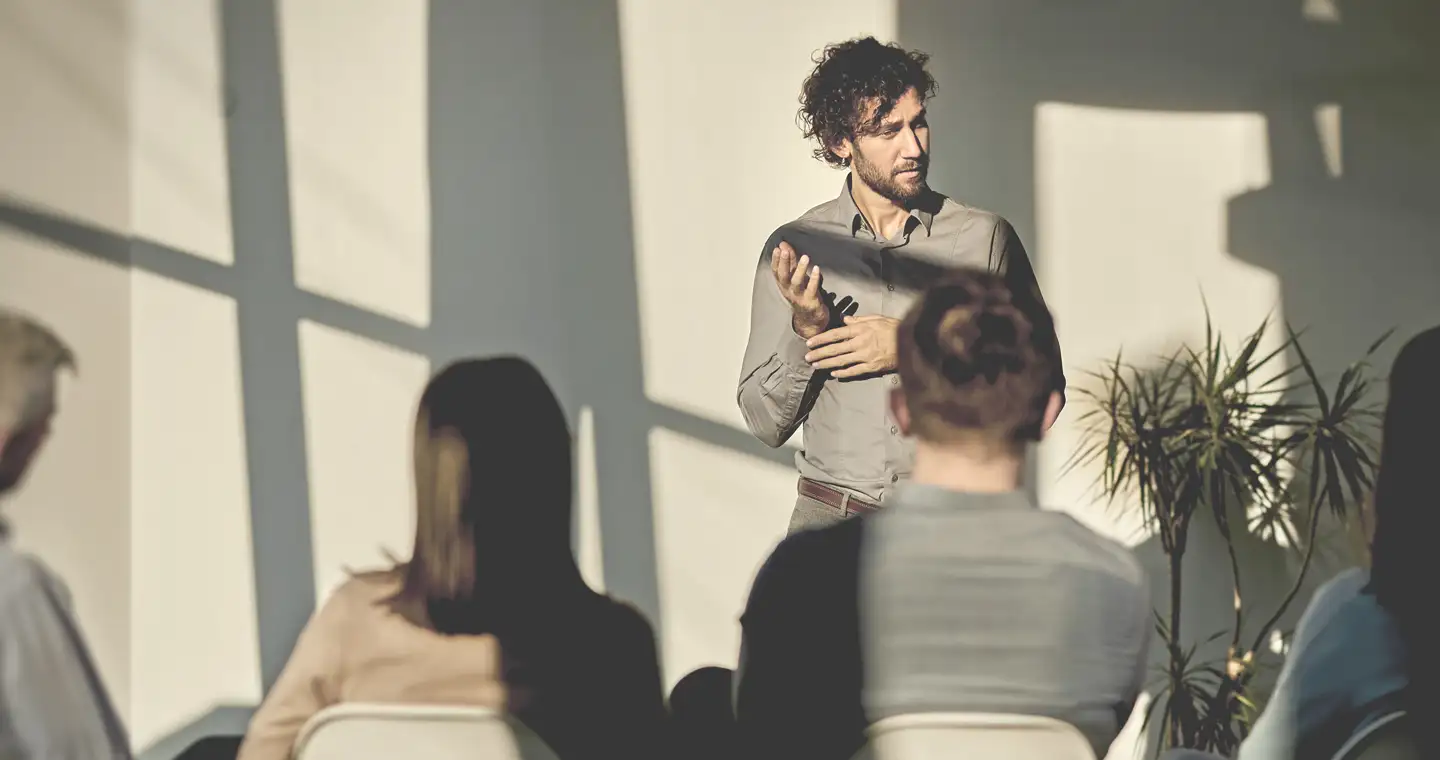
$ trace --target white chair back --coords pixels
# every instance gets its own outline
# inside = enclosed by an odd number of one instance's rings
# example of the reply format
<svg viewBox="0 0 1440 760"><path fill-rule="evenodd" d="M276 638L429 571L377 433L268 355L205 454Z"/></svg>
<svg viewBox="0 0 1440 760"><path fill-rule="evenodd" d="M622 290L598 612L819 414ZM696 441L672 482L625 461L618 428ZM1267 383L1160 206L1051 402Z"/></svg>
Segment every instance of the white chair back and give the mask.
<svg viewBox="0 0 1440 760"><path fill-rule="evenodd" d="M869 751L875 760L1005 760L1097 760L1088 741L1073 725L1055 719L1037 716L975 713L932 713L897 716L876 722L869 728Z"/></svg>
<svg viewBox="0 0 1440 760"><path fill-rule="evenodd" d="M497 712L481 708L443 706L346 703L329 707L312 717L303 728L293 749L294 760L393 760L397 758L424 758L428 760L556 760L554 753L532 732Z"/></svg>

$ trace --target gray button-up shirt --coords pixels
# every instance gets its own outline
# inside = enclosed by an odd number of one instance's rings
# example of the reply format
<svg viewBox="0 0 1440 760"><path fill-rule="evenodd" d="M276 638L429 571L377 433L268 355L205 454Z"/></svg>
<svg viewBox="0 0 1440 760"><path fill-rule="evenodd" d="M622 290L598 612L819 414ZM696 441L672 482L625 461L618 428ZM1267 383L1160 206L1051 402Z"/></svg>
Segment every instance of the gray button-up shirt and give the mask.
<svg viewBox="0 0 1440 760"><path fill-rule="evenodd" d="M852 199L848 176L839 196L776 230L764 244L754 279L750 333L740 375L737 401L750 431L770 447L782 446L803 423L804 449L796 456L799 475L882 502L892 485L908 477L913 459L913 442L902 437L888 407L888 391L899 383L896 373L840 380L805 363L806 342L793 332L790 307L780 293L770 268L771 251L783 240L821 268L823 291L842 305L849 299L856 315L874 314L901 319L929 285L950 268L969 267L1005 274L1015 288L1039 292L1032 266L1014 229L1004 218L931 192L911 213L902 230L891 240L877 239Z"/></svg>
<svg viewBox="0 0 1440 760"><path fill-rule="evenodd" d="M1152 625L1151 601L1144 571L1129 549L1090 530L1066 514L1040 509L1022 492L992 494L964 493L914 483L906 484L885 511L867 518L860 564L860 610L865 669L864 706L869 720L932 711L986 712L1042 715L1070 722L1086 735L1099 757L1104 757L1143 687Z"/></svg>

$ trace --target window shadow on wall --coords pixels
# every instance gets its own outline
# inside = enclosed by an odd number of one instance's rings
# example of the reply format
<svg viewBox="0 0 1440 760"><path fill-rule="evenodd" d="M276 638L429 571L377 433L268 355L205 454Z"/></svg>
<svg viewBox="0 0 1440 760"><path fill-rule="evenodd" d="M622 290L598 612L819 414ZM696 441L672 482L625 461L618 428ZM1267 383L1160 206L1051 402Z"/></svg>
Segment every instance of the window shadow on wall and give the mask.
<svg viewBox="0 0 1440 760"><path fill-rule="evenodd" d="M276 0L221 0L221 44L235 266L231 267L33 206L18 198L0 198L0 223L117 265L138 268L236 299L238 319L262 684L273 684L316 600L298 322L306 319L429 357L435 369L459 357L513 353L530 358L553 384L574 423L582 406L593 408L605 580L609 592L634 604L661 630L651 487L649 431L658 426L731 450L791 467L791 454L767 449L744 432L647 400L644 389L616 5L559 0L431 0L428 23L429 166L432 218L432 325L423 329L295 287ZM223 705L178 728L140 754L146 760L168 759L203 735L243 732L253 706Z"/></svg>

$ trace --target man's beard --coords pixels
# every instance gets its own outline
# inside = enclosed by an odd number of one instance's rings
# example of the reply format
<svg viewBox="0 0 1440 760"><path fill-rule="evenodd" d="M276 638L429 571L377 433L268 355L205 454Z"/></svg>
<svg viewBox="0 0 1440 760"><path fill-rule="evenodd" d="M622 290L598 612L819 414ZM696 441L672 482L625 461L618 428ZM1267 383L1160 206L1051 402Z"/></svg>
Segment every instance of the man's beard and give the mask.
<svg viewBox="0 0 1440 760"><path fill-rule="evenodd" d="M885 170L866 159L862 153L856 151L853 157L852 168L861 181L880 196L900 205L906 205L919 199L927 189L928 160L924 157L911 166L905 168L918 169L918 181L912 186L901 185L896 172Z"/></svg>

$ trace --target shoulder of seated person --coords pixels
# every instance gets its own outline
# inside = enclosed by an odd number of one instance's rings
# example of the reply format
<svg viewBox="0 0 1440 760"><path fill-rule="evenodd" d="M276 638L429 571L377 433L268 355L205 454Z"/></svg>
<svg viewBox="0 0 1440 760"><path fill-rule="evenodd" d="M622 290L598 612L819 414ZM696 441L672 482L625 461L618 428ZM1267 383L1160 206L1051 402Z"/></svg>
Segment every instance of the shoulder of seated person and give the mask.
<svg viewBox="0 0 1440 760"><path fill-rule="evenodd" d="M868 520L873 519L868 514L825 527L806 530L788 536L775 547L764 565L772 572L778 567L820 569L819 559L830 555L860 537Z"/></svg>
<svg viewBox="0 0 1440 760"><path fill-rule="evenodd" d="M1329 598L1340 598L1358 595L1369 582L1369 572L1363 567L1353 567L1340 572L1320 586L1316 591L1314 597L1316 599Z"/></svg>
<svg viewBox="0 0 1440 760"><path fill-rule="evenodd" d="M630 632L643 631L653 635L653 629L650 623L641 610L632 603L604 594L596 594L596 598L601 602L601 619L613 629L623 632Z"/></svg>
<svg viewBox="0 0 1440 760"><path fill-rule="evenodd" d="M376 603L389 598L399 591L402 585L400 572L395 569L382 569L351 573L347 579L334 589L325 602L326 606L354 607Z"/></svg>
<svg viewBox="0 0 1440 760"><path fill-rule="evenodd" d="M0 544L0 604L8 603L13 599L22 597L33 591L37 592L41 590L43 584L47 583L60 588L63 594L65 588L63 583L55 573L36 556L19 551L6 544Z"/></svg>
<svg viewBox="0 0 1440 760"><path fill-rule="evenodd" d="M1315 592L1305 610L1304 616L1310 619L1312 625L1322 622L1326 618L1334 615L1338 609L1360 596L1369 581L1369 574L1366 569L1357 567L1344 570L1320 586Z"/></svg>
<svg viewBox="0 0 1440 760"><path fill-rule="evenodd" d="M1073 535L1079 540L1087 543L1095 549L1098 557L1103 558L1105 567L1125 582L1138 586L1148 585L1148 574L1131 547L1111 537L1094 530L1069 514L1064 512L1049 510L1048 512L1065 521Z"/></svg>

